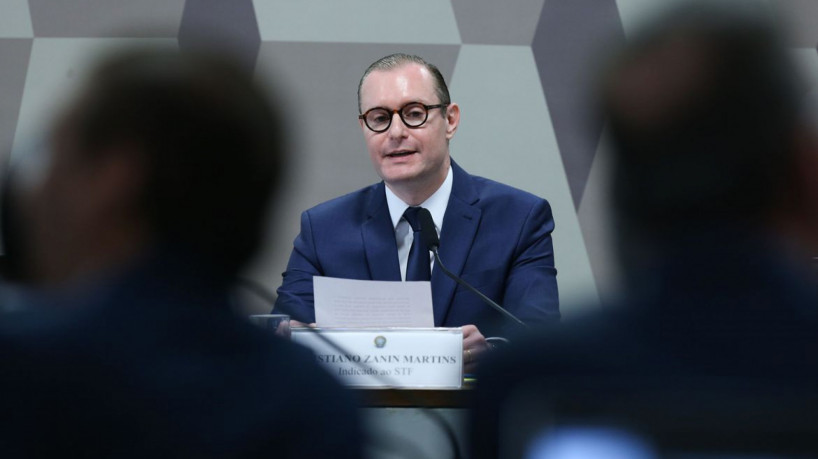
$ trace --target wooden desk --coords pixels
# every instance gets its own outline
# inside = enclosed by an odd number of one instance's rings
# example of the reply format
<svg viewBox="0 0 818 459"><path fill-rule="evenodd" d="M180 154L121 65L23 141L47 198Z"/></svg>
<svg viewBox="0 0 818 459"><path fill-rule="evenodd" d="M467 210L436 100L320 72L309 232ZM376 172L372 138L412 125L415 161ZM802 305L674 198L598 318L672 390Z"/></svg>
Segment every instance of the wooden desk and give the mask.
<svg viewBox="0 0 818 459"><path fill-rule="evenodd" d="M465 409L469 408L473 397L473 391L470 387L457 390L432 390L410 389L353 389L362 408L456 408Z"/></svg>

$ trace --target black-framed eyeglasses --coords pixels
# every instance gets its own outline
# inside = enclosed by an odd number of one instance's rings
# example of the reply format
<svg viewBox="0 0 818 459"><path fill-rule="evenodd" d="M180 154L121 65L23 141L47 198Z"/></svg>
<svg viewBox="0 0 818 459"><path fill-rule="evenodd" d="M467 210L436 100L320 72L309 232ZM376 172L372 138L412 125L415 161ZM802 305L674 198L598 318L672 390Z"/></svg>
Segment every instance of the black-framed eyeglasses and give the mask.
<svg viewBox="0 0 818 459"><path fill-rule="evenodd" d="M416 128L421 126L427 121L429 114L429 110L446 107L450 104L442 104L426 105L419 102L411 102L398 109L388 109L380 107L373 108L358 117L363 120L367 127L375 133L381 133L386 131L390 128L394 113L398 113L403 123L410 128Z"/></svg>

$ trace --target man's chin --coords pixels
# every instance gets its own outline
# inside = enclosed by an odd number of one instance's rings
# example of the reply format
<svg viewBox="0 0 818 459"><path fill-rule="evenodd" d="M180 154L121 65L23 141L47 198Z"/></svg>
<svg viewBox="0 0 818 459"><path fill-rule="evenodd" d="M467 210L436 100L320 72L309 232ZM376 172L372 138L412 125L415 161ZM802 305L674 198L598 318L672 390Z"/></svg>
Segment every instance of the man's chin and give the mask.
<svg viewBox="0 0 818 459"><path fill-rule="evenodd" d="M401 165L382 168L379 175L386 183L393 184L397 184L411 182L416 180L420 174L416 167L409 165Z"/></svg>

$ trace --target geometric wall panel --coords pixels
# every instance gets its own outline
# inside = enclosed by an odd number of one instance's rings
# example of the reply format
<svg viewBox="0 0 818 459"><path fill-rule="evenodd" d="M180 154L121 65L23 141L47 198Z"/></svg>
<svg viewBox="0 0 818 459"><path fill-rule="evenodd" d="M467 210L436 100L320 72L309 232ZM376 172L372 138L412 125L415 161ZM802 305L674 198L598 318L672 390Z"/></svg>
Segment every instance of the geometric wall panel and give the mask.
<svg viewBox="0 0 818 459"><path fill-rule="evenodd" d="M369 43L409 43L460 44L460 38L452 7L448 1L434 0L414 0L410 2L374 0L302 0L294 1L254 0L262 41L291 41Z"/></svg>
<svg viewBox="0 0 818 459"><path fill-rule="evenodd" d="M28 5L26 0L0 0L0 38L33 38L33 33L30 15Z"/></svg>
<svg viewBox="0 0 818 459"><path fill-rule="evenodd" d="M176 37L185 0L29 0L34 33L38 37Z"/></svg>
<svg viewBox="0 0 818 459"><path fill-rule="evenodd" d="M604 301L613 301L621 292L621 270L619 266L619 254L616 249L615 231L616 223L613 217L610 188L611 159L604 133L603 139L595 156L583 195L582 201L577 212L600 298Z"/></svg>
<svg viewBox="0 0 818 459"><path fill-rule="evenodd" d="M613 46L625 42L617 6L614 0L552 0L545 3L532 45L546 99L565 166L565 173L569 181L575 206L579 206L601 135L603 120L593 107L593 95L594 81L606 52Z"/></svg>
<svg viewBox="0 0 818 459"><path fill-rule="evenodd" d="M186 0L178 36L179 47L184 50L195 49L217 50L230 53L250 71L254 68L260 45L260 38L258 24L253 5L251 0Z"/></svg>
<svg viewBox="0 0 818 459"><path fill-rule="evenodd" d="M492 0L451 0L457 20L463 44L527 45L531 44L543 4L543 0L516 0L511 8L507 2Z"/></svg>
<svg viewBox="0 0 818 459"><path fill-rule="evenodd" d="M7 156L11 150L18 120L32 43L32 39L1 39L0 44L0 89L0 164Z"/></svg>

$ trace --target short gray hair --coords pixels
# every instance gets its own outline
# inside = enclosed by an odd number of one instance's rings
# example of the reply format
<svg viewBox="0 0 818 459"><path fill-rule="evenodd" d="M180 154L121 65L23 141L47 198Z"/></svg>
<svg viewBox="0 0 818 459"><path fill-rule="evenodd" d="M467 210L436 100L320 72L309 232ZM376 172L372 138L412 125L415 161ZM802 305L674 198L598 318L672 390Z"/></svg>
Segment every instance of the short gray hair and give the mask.
<svg viewBox="0 0 818 459"><path fill-rule="evenodd" d="M396 53L380 58L369 66L364 73L359 82L357 93L359 113L361 113L361 87L366 77L371 73L375 71L386 71L395 69L411 63L419 64L426 68L433 76L435 84L435 92L439 98L439 103L447 105L451 102L448 88L444 79L439 69L434 65L429 63L419 56L402 53Z"/></svg>

